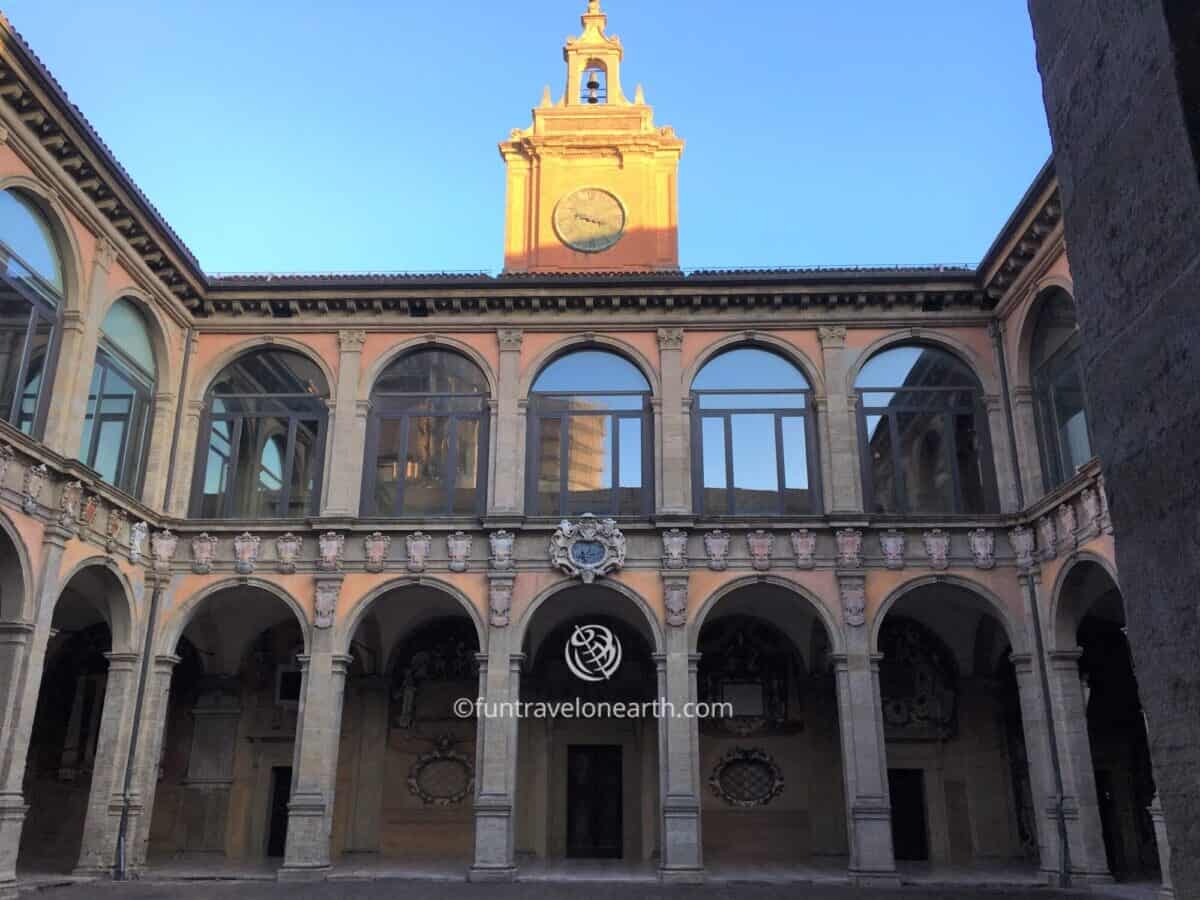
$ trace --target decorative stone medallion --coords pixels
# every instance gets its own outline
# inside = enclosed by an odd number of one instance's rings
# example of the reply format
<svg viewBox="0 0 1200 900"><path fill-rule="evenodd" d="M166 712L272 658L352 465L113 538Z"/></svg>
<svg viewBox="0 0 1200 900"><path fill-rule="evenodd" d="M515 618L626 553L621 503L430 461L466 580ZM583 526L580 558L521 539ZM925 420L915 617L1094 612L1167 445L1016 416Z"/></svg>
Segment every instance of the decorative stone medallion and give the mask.
<svg viewBox="0 0 1200 900"><path fill-rule="evenodd" d="M577 523L564 519L550 540L550 560L552 564L569 575L579 577L586 583L591 583L598 577L620 568L624 565L626 553L626 539L612 518L598 519L590 514L585 514Z"/></svg>
<svg viewBox="0 0 1200 900"><path fill-rule="evenodd" d="M318 570L326 572L334 572L340 569L344 547L344 536L335 532L330 531L320 535L318 539L318 551L317 566Z"/></svg>
<svg viewBox="0 0 1200 900"><path fill-rule="evenodd" d="M770 532L759 529L747 534L747 543L751 558L753 569L760 571L768 571L771 564L771 558L774 542L774 535Z"/></svg>
<svg viewBox="0 0 1200 900"><path fill-rule="evenodd" d="M728 555L730 547L730 535L718 529L705 534L703 541L708 561L709 568L715 571L720 571L726 569L728 564Z"/></svg>
<svg viewBox="0 0 1200 900"><path fill-rule="evenodd" d="M192 569L195 574L209 574L212 570L218 539L205 532L193 538L191 542L192 554Z"/></svg>
<svg viewBox="0 0 1200 900"><path fill-rule="evenodd" d="M468 568L468 561L470 557L473 541L471 536L461 531L457 531L447 536L448 568L453 572L465 572Z"/></svg>
<svg viewBox="0 0 1200 900"><path fill-rule="evenodd" d="M498 571L508 571L514 568L513 554L515 538L512 532L502 530L489 534L489 541L491 552L489 563L492 569Z"/></svg>
<svg viewBox="0 0 1200 900"><path fill-rule="evenodd" d="M862 532L857 529L849 528L836 531L837 551L837 566L844 568L862 568Z"/></svg>
<svg viewBox="0 0 1200 900"><path fill-rule="evenodd" d="M785 785L783 772L772 757L762 749L737 747L727 751L719 760L708 780L712 792L729 805L745 808L751 808L767 805L782 793Z"/></svg>
<svg viewBox="0 0 1200 900"><path fill-rule="evenodd" d="M363 538L365 563L366 571L373 573L383 572L389 553L392 540L390 536L385 535L381 532L377 531Z"/></svg>
<svg viewBox="0 0 1200 900"><path fill-rule="evenodd" d="M453 737L443 736L434 741L436 750L419 755L409 772L407 781L410 792L428 805L445 807L459 805L472 794L474 785L474 770L472 761L465 755L453 749Z"/></svg>
<svg viewBox="0 0 1200 900"><path fill-rule="evenodd" d="M816 534L808 529L801 529L791 533L790 538L797 569L812 569L815 565Z"/></svg>
<svg viewBox="0 0 1200 900"><path fill-rule="evenodd" d="M279 571L285 574L293 574L296 570L296 562L302 548L302 538L290 532L276 539L276 554Z"/></svg>
<svg viewBox="0 0 1200 900"><path fill-rule="evenodd" d="M884 557L885 565L888 569L903 569L905 562L905 535L901 532L894 529L889 529L879 534L880 547Z"/></svg>
<svg viewBox="0 0 1200 900"><path fill-rule="evenodd" d="M934 528L924 532L922 539L925 551L930 567L936 570L943 570L949 567L950 535L941 529Z"/></svg>
<svg viewBox="0 0 1200 900"><path fill-rule="evenodd" d="M261 542L261 538L244 531L243 533L234 538L235 569L239 574L246 575L252 574L256 567Z"/></svg>
<svg viewBox="0 0 1200 900"><path fill-rule="evenodd" d="M684 569L687 564L687 552L688 536L687 532L676 528L662 532L663 558L664 569Z"/></svg>
<svg viewBox="0 0 1200 900"><path fill-rule="evenodd" d="M995 565L995 540L993 532L989 529L983 528L977 528L967 534L975 565L979 569L992 569Z"/></svg>

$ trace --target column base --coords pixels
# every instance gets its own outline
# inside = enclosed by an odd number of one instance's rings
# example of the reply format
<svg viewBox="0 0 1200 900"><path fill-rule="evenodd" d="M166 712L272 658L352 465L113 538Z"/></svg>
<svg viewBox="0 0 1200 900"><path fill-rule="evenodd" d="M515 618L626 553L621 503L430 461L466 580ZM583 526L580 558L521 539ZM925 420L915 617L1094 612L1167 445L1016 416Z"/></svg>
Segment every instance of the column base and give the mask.
<svg viewBox="0 0 1200 900"><path fill-rule="evenodd" d="M332 866L326 865L311 867L290 867L286 865L277 870L276 879L280 882L314 882L326 880L332 871Z"/></svg>
<svg viewBox="0 0 1200 900"><path fill-rule="evenodd" d="M861 871L849 870L848 874L851 882L855 887L900 887L902 883L899 874L894 871L887 872L883 871Z"/></svg>
<svg viewBox="0 0 1200 900"><path fill-rule="evenodd" d="M471 865L468 870L467 881L478 883L499 882L504 883L516 881L518 870L516 866L494 867Z"/></svg>
<svg viewBox="0 0 1200 900"><path fill-rule="evenodd" d="M664 883L673 884L704 884L707 879L707 873L704 866L698 867L660 867L658 873L659 880Z"/></svg>

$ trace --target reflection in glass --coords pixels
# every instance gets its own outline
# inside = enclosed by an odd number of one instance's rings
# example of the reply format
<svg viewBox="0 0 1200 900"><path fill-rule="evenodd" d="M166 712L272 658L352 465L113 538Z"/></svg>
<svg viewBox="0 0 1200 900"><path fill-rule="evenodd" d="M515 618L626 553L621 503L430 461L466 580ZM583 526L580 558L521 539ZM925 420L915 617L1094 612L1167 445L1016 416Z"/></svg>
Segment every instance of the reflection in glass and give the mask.
<svg viewBox="0 0 1200 900"><path fill-rule="evenodd" d="M1065 290L1054 288L1042 298L1033 337L1031 362L1038 417L1038 433L1042 451L1044 478L1049 490L1071 477L1079 467L1092 458L1092 452L1085 403L1085 392L1079 352L1079 339L1073 300Z"/></svg>

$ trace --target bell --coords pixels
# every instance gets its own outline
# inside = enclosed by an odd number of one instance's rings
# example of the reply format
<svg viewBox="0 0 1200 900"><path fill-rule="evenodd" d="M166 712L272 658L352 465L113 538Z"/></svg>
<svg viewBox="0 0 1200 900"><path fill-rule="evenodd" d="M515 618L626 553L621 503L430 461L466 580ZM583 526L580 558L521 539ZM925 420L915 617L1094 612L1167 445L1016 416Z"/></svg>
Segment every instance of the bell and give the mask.
<svg viewBox="0 0 1200 900"><path fill-rule="evenodd" d="M588 73L588 80L586 84L588 101L589 104L595 104L599 102L599 92L600 84L597 72L593 70Z"/></svg>

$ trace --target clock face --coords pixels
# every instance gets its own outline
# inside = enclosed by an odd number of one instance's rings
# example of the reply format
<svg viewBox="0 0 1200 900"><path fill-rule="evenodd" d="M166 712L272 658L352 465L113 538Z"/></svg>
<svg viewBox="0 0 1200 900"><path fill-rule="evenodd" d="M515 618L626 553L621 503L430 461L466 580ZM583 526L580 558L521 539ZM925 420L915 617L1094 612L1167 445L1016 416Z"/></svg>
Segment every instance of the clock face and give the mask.
<svg viewBox="0 0 1200 900"><path fill-rule="evenodd" d="M597 188L582 188L563 197L556 205L553 217L555 230L561 240L571 248L582 252L595 253L609 249L621 239L626 223L626 213L620 201L613 193Z"/></svg>

